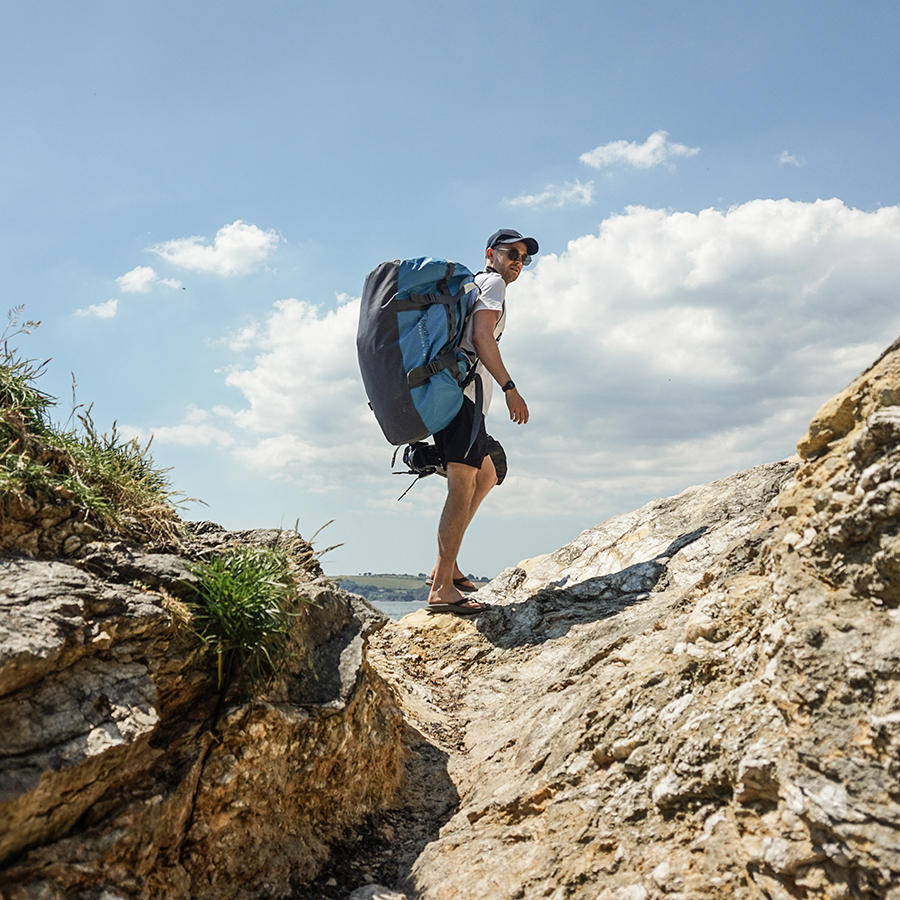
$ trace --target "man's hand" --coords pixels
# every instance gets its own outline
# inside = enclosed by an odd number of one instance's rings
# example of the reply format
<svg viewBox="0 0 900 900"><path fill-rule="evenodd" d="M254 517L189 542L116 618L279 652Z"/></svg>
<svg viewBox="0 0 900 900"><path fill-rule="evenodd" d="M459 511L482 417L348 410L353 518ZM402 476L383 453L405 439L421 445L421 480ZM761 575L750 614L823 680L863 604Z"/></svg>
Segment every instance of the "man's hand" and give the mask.
<svg viewBox="0 0 900 900"><path fill-rule="evenodd" d="M529 415L527 406L521 395L516 388L512 388L504 393L511 420L517 424L524 424L528 422Z"/></svg>

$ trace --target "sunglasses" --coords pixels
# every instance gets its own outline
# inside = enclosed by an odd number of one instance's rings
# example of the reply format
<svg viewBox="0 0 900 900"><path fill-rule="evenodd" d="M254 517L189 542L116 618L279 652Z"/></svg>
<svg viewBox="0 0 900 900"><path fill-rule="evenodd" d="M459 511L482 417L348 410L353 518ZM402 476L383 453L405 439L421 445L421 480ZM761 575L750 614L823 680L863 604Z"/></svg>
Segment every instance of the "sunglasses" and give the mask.
<svg viewBox="0 0 900 900"><path fill-rule="evenodd" d="M497 246L493 248L495 252L498 251L504 252L512 263L521 260L523 266L528 266L532 261L532 257L526 253L522 254L517 248L513 247L509 248Z"/></svg>

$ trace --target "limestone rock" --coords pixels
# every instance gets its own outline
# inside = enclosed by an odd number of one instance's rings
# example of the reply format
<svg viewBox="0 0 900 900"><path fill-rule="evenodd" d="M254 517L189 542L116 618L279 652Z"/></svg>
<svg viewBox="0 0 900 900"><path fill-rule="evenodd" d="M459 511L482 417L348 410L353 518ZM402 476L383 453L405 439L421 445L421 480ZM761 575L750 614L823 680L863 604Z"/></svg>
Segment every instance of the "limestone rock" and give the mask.
<svg viewBox="0 0 900 900"><path fill-rule="evenodd" d="M189 574L179 557L87 540L66 560L7 559L0 570L0 812L0 895L10 900L317 897L312 878L347 897L406 897L410 900L633 900L751 898L900 899L900 342L817 413L794 459L760 466L603 522L560 549L507 570L475 595L492 606L475 619L419 612L384 627L375 609L321 579L312 580L290 674L258 702L218 701L211 674L195 668L191 643L172 625L178 597L190 591ZM345 828L396 802L404 806L368 829L397 835L393 885ZM278 541L278 532L229 535L208 522L194 529L197 556L235 540ZM323 862L337 837L354 859L339 882Z"/></svg>
<svg viewBox="0 0 900 900"><path fill-rule="evenodd" d="M348 900L407 900L407 896L396 892L379 885L370 885L356 890L349 896Z"/></svg>
<svg viewBox="0 0 900 900"><path fill-rule="evenodd" d="M364 644L385 618L364 601L319 578L305 585L310 602L297 621L291 672L264 697L249 703L236 693L220 701L213 661L198 654L197 642L174 624L171 597L186 594L192 577L181 558L116 548L87 553L79 569L67 562L9 558L0 563L0 833L0 895L9 900L112 897L237 898L286 895L293 883L313 876L342 830L394 801L400 780L402 722L389 690L364 661ZM267 541L271 536L247 533L227 540Z"/></svg>
<svg viewBox="0 0 900 900"><path fill-rule="evenodd" d="M900 345L896 345L819 414L799 447L802 459L761 466L605 522L554 553L506 572L476 595L494 606L473 620L417 613L389 626L373 638L372 663L395 685L406 713L418 728L453 749L448 768L462 800L401 887L421 900L568 898L886 898L900 900L900 408Z"/></svg>

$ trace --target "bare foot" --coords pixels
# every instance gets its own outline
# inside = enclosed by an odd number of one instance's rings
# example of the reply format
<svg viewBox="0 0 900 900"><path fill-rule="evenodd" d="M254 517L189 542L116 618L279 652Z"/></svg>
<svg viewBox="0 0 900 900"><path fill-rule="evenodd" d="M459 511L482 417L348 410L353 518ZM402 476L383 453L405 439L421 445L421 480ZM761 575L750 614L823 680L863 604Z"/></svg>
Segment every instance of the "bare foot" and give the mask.
<svg viewBox="0 0 900 900"><path fill-rule="evenodd" d="M456 591L458 599L449 601L440 599L438 596L433 597L429 597L428 607L429 613L442 612L447 612L465 616L476 614L486 609L486 605L480 603Z"/></svg>
<svg viewBox="0 0 900 900"><path fill-rule="evenodd" d="M477 590L476 585L456 566L454 571L453 580L455 587L466 593L471 593ZM435 571L433 570L426 580L426 584L430 586L433 585Z"/></svg>
<svg viewBox="0 0 900 900"><path fill-rule="evenodd" d="M442 604L450 604L457 603L461 600L465 599L464 595L454 586L442 586L439 588L433 586L429 594L428 599L429 605Z"/></svg>

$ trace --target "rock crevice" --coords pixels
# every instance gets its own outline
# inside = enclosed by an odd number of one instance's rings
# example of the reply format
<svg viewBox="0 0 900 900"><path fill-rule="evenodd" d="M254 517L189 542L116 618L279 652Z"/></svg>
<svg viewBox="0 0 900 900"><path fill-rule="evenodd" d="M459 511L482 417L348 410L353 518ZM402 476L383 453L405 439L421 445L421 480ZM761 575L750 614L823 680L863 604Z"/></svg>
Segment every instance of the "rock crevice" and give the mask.
<svg viewBox="0 0 900 900"><path fill-rule="evenodd" d="M794 458L753 468L603 522L555 552L504 571L476 595L492 607L474 619L418 612L394 623L322 578L309 581L309 606L289 674L258 701L218 703L214 678L193 666L193 650L173 625L166 599L189 587L183 561L129 550L82 552L79 563L11 559L0 565L0 716L9 725L0 736L0 888L10 900L117 897L232 898L479 900L662 900L666 898L900 900L900 342L816 414ZM196 535L207 550L226 537L204 527Z"/></svg>

